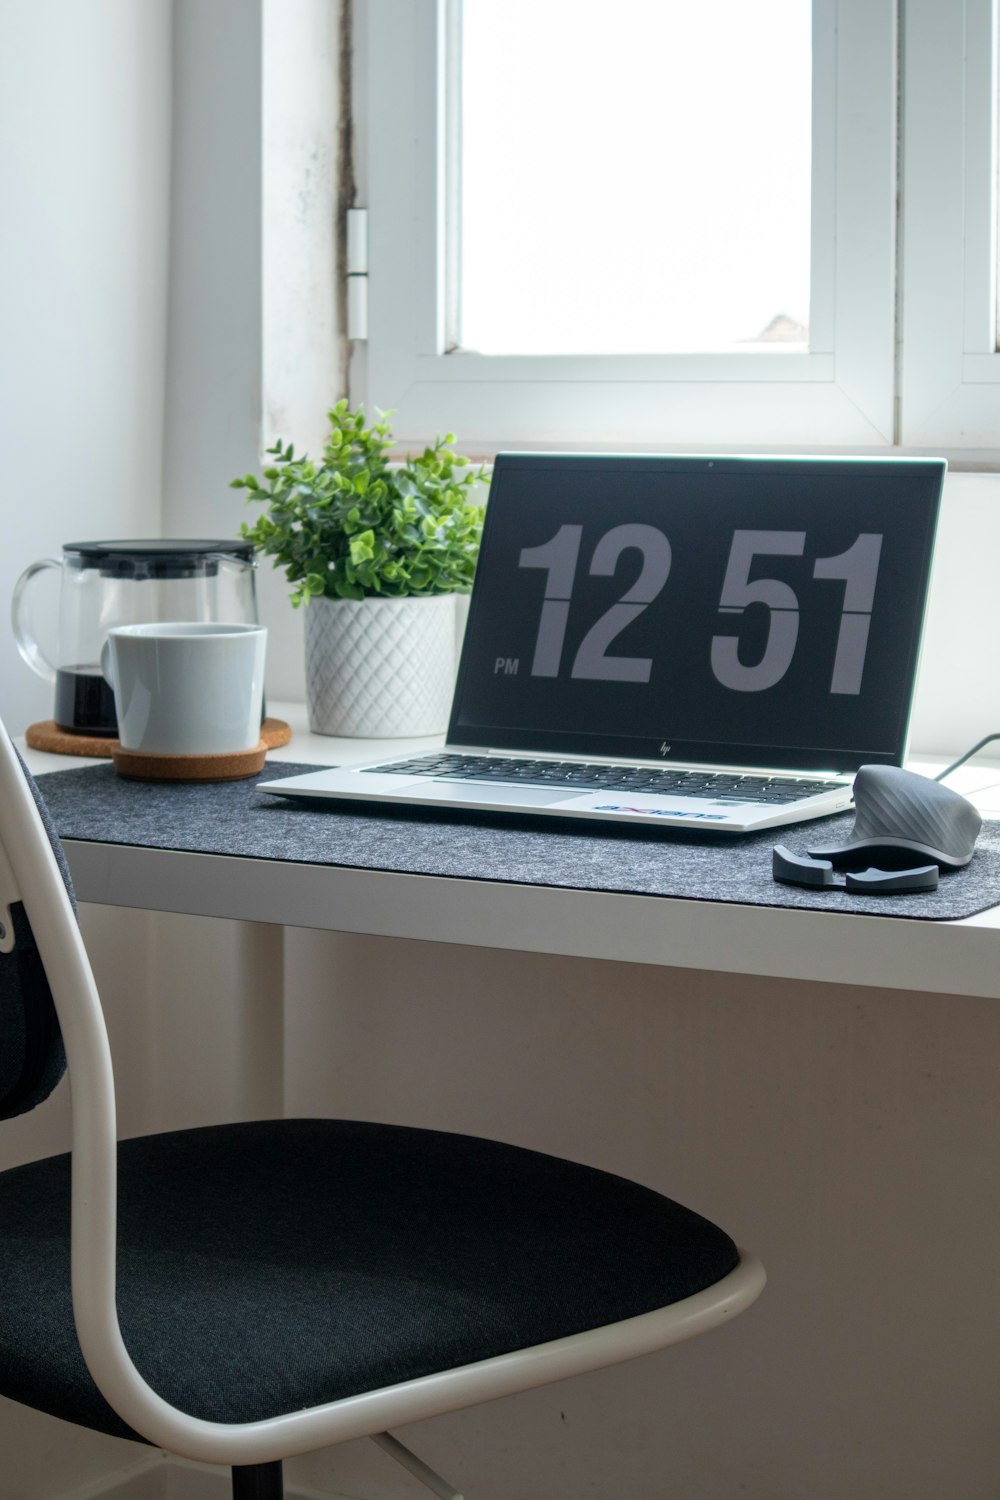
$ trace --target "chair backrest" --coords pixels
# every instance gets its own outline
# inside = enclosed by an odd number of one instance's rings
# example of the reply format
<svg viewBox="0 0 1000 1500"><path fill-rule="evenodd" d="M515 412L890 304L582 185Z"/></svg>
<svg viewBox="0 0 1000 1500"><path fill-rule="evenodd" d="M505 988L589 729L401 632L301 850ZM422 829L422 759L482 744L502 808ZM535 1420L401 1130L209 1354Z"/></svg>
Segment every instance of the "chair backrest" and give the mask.
<svg viewBox="0 0 1000 1500"><path fill-rule="evenodd" d="M18 1001L38 1025L49 1003L48 1042L40 1065L33 1070L20 1064L15 1088L33 1092L35 1104L63 1065L68 1065L72 1081L72 1282L74 1315L83 1356L99 1388L115 1409L140 1432L154 1429L163 1446L170 1446L169 1431L182 1416L150 1390L131 1361L121 1336L116 1307L117 1139L114 1081L109 1044L100 999L78 925L67 864L37 788L4 725L0 721L0 918L9 932L2 945L17 954L21 931L32 934L21 953L29 955L30 983L17 986Z"/></svg>
<svg viewBox="0 0 1000 1500"><path fill-rule="evenodd" d="M121 1342L115 1302L117 1211L117 1138L114 1082L109 1044L100 1000L80 931L65 858L40 796L4 725L0 722L0 918L10 930L5 941L17 955L19 934L27 933L19 962L28 972L28 983L9 981L12 1013L19 1004L35 1033L36 1058L21 1060L11 1092L28 1108L39 1101L67 1065L71 1074L73 1205L73 1298L81 1345L95 1379L105 1389L93 1366L113 1345L112 1367L129 1362Z"/></svg>
<svg viewBox="0 0 1000 1500"><path fill-rule="evenodd" d="M0 1121L25 1113L46 1099L66 1072L66 1059L62 1036L46 972L22 900L9 898L14 892L0 890ZM33 778L18 755L25 783L36 805L75 910L72 885L66 860ZM0 853L3 863L0 884L11 883L8 860Z"/></svg>

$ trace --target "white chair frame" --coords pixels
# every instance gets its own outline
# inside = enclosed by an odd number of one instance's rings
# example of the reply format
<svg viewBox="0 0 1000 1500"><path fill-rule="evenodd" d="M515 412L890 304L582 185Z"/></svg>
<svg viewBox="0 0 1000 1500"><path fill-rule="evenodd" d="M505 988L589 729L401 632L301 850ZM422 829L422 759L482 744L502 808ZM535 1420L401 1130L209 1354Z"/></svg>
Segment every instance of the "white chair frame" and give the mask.
<svg viewBox="0 0 1000 1500"><path fill-rule="evenodd" d="M319 1406L249 1423L225 1424L192 1417L163 1400L139 1374L124 1344L116 1310L116 1107L111 1055L99 995L80 931L49 839L5 728L0 723L0 928L0 945L8 941L11 903L23 902L47 974L65 1044L72 1094L72 1285L75 1322L85 1362L106 1400L133 1429L174 1455L218 1465L247 1466L276 1461L360 1437L377 1437L388 1429L628 1360L703 1333L735 1316L754 1301L766 1283L764 1269L754 1256L741 1251L738 1267L716 1285L668 1307L576 1335Z"/></svg>

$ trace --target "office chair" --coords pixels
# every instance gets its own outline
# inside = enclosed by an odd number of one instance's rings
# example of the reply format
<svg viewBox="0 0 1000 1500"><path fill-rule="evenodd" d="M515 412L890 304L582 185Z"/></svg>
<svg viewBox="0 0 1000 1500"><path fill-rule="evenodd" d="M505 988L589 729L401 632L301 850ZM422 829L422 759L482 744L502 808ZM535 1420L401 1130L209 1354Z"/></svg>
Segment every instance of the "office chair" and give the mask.
<svg viewBox="0 0 1000 1500"><path fill-rule="evenodd" d="M715 1327L752 1303L765 1283L761 1264L701 1216L634 1182L534 1151L458 1134L348 1120L282 1119L177 1131L116 1142L113 1071L99 997L77 923L67 866L35 784L0 724L0 1119L25 1112L50 1094L68 1061L72 1100L72 1152L0 1172L0 1395L91 1429L146 1441L175 1455L231 1467L233 1500L281 1500L283 1458L370 1435L440 1497L457 1494L385 1429L626 1360Z"/></svg>

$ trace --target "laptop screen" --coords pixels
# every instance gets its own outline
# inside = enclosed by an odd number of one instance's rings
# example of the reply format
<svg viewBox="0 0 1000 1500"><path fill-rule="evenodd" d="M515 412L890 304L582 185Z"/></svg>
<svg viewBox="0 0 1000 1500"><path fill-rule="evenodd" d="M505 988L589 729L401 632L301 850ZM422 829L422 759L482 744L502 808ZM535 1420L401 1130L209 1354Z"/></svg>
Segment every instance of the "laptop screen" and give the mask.
<svg viewBox="0 0 1000 1500"><path fill-rule="evenodd" d="M500 454L495 463L448 738L457 745L738 766L853 772L862 763L900 764L904 751L945 461Z"/></svg>

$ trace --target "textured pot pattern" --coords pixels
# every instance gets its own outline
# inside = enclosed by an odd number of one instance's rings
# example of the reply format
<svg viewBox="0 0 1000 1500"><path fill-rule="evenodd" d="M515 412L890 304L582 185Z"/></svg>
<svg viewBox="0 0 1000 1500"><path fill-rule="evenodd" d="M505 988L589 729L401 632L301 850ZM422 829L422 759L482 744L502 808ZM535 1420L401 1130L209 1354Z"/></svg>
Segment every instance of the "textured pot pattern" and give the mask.
<svg viewBox="0 0 1000 1500"><path fill-rule="evenodd" d="M447 728L455 674L456 595L441 595L423 598L344 600L313 597L304 608L306 680L309 727L313 733L350 737L407 737L442 733Z"/></svg>

